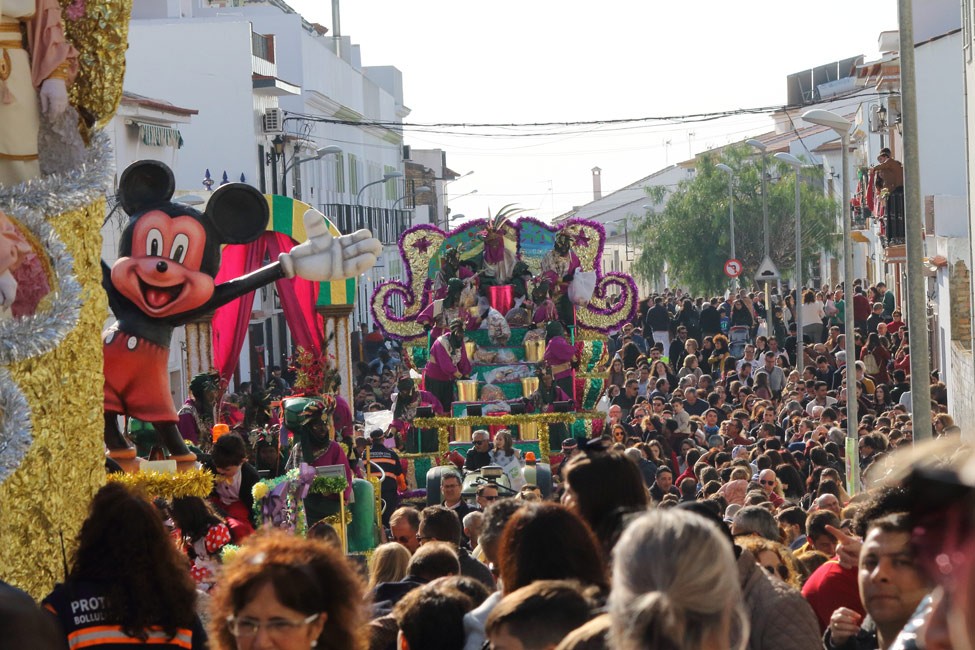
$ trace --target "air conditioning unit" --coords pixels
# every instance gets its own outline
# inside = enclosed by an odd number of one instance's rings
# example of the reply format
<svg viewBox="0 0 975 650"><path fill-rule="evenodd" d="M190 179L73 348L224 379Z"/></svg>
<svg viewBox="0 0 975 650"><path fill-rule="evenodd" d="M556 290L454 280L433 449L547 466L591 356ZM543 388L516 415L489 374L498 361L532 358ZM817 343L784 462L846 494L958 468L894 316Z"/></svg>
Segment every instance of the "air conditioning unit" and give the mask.
<svg viewBox="0 0 975 650"><path fill-rule="evenodd" d="M267 134L279 134L283 133L283 111L279 108L270 108L265 110L262 120L263 133Z"/></svg>

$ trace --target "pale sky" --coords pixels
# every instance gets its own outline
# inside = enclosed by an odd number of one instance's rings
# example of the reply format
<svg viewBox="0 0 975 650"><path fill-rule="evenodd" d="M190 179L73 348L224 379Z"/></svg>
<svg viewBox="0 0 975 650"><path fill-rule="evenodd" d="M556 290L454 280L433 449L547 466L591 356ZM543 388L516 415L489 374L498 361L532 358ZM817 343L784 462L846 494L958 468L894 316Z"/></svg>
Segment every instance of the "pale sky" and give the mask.
<svg viewBox="0 0 975 650"><path fill-rule="evenodd" d="M603 0L599 2L532 0L477 2L459 0L341 0L341 30L360 46L363 65L393 65L403 72L404 104L412 110L407 123L519 123L604 120L693 114L785 104L787 74L857 55L876 58L879 32L898 28L895 0L819 0L807 3L790 0L683 0ZM591 168L601 167L604 195L698 152L770 130L771 120L758 114L736 118L692 124L657 123L651 126L559 128L488 129L501 137L406 132L406 143L417 148L444 148L451 170L475 173L448 186L452 213L481 218L509 203L516 203L531 215L545 220L592 200ZM331 27L331 0L286 0L310 21ZM511 137L504 134L553 132L545 137Z"/></svg>

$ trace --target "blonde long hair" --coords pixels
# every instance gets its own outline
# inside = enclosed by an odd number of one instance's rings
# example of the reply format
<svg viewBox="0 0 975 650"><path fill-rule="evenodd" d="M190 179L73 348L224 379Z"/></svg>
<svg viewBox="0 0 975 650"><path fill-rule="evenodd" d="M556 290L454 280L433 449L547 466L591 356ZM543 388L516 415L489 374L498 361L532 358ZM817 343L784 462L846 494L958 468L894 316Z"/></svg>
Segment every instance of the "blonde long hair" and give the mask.
<svg viewBox="0 0 975 650"><path fill-rule="evenodd" d="M379 584L386 582L399 582L406 576L409 562L411 558L409 550L398 542L389 542L378 546L374 551L369 564L369 574L368 589L372 590Z"/></svg>

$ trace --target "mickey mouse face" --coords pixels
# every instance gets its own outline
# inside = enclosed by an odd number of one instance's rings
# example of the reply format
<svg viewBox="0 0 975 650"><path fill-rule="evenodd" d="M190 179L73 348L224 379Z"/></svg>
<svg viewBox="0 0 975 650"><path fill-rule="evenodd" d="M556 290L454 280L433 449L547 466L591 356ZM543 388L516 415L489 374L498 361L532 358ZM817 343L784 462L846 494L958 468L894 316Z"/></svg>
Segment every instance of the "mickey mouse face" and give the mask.
<svg viewBox="0 0 975 650"><path fill-rule="evenodd" d="M201 270L206 251L207 233L202 223L192 216L186 215L173 217L161 210L151 210L141 216L134 225L131 237L131 250L129 256L120 258L112 267L111 276L112 284L144 313L160 318L186 312L201 306L212 297L215 286L213 277Z"/></svg>

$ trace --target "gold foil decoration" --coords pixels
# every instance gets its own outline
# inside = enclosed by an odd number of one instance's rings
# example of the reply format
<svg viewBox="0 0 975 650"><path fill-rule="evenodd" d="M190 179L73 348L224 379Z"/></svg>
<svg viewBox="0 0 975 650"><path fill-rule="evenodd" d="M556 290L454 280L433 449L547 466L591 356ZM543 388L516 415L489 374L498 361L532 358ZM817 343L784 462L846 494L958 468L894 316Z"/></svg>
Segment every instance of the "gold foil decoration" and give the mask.
<svg viewBox="0 0 975 650"><path fill-rule="evenodd" d="M96 4L90 0L83 15L77 18L64 10L75 0L60 0L65 34L67 38L79 52L79 74L69 90L69 99L78 111L82 119L81 131L87 143L93 131L101 130L113 117L121 100L125 70L125 56L128 45L128 32L132 0L98 0Z"/></svg>
<svg viewBox="0 0 975 650"><path fill-rule="evenodd" d="M531 362L540 362L543 358L545 346L545 341L543 340L524 341L525 355L526 361Z"/></svg>
<svg viewBox="0 0 975 650"><path fill-rule="evenodd" d="M100 334L108 313L106 296L101 285L101 228L106 202L102 199L49 220L74 258L74 271L82 287L83 302L78 323L55 350L9 365L10 374L30 403L34 442L21 465L0 487L0 561L4 579L39 599L47 595L56 583L64 579L61 539L69 559L93 493L105 482L103 434L103 364Z"/></svg>
<svg viewBox="0 0 975 650"><path fill-rule="evenodd" d="M458 394L458 401L463 402L473 402L477 401L477 394L478 382L475 380L457 380L456 382Z"/></svg>
<svg viewBox="0 0 975 650"><path fill-rule="evenodd" d="M523 397L528 398L538 389L539 383L539 377L527 377L521 379Z"/></svg>

